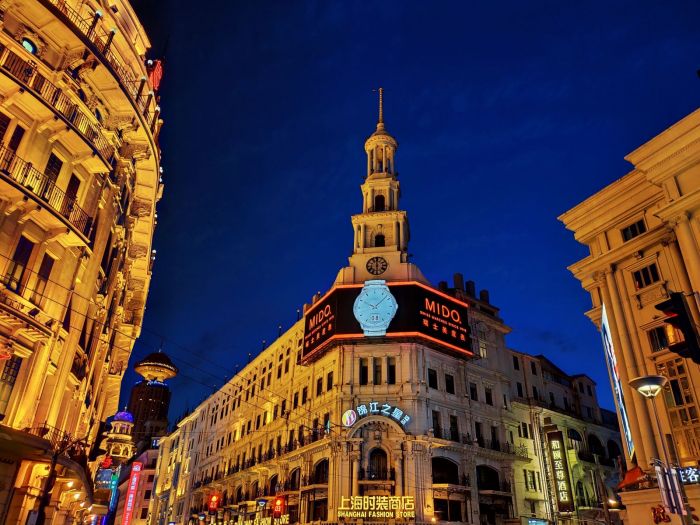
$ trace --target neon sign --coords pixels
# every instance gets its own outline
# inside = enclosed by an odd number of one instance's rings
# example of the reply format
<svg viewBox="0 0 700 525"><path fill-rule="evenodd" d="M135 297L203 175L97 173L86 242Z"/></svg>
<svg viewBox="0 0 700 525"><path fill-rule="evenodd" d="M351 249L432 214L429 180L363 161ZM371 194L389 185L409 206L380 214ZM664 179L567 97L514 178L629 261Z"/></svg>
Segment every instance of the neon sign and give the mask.
<svg viewBox="0 0 700 525"><path fill-rule="evenodd" d="M129 525L133 515L135 499L142 468L143 464L140 462L133 462L131 469L125 505L124 513L122 521L122 525Z"/></svg>
<svg viewBox="0 0 700 525"><path fill-rule="evenodd" d="M626 407L620 379L618 371L618 366L607 316L605 304L602 305L601 329L605 355L613 387L614 395L622 425L622 431L625 438L625 442L630 459L634 452L634 446Z"/></svg>
<svg viewBox="0 0 700 525"><path fill-rule="evenodd" d="M558 508L559 512L572 512L575 510L572 495L571 485L568 470L568 465L564 443L563 433L561 431L547 432L551 462L553 469L555 493L557 498Z"/></svg>
<svg viewBox="0 0 700 525"><path fill-rule="evenodd" d="M355 496L347 497L341 496L340 506L338 509L338 518L371 519L375 518L392 519L397 519L406 518L415 519L415 501L413 496Z"/></svg>
<svg viewBox="0 0 700 525"><path fill-rule="evenodd" d="M410 416L405 414L400 408L384 403L373 401L359 405L354 409L350 409L344 412L341 419L343 426L350 427L360 418L372 415L381 415L393 419L404 426L411 420Z"/></svg>

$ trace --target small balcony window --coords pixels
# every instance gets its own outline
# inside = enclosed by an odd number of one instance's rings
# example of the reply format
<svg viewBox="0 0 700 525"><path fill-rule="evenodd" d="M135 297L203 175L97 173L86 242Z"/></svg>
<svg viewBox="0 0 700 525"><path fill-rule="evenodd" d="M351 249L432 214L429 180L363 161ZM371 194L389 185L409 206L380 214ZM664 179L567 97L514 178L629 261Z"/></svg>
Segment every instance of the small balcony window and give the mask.
<svg viewBox="0 0 700 525"><path fill-rule="evenodd" d="M623 241L626 242L638 236L647 231L646 226L643 219L642 219L626 227L621 230Z"/></svg>
<svg viewBox="0 0 700 525"><path fill-rule="evenodd" d="M636 271L632 274L636 289L641 289L651 285L656 282L660 281L660 277L657 266L654 262L650 265Z"/></svg>

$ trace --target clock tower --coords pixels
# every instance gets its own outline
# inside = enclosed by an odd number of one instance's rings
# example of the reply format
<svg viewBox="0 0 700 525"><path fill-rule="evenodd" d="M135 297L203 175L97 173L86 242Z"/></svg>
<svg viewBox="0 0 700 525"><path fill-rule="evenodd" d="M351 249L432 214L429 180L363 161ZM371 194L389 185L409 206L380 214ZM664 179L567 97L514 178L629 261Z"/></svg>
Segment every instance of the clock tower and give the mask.
<svg viewBox="0 0 700 525"><path fill-rule="evenodd" d="M349 259L349 265L341 270L336 279L336 284L360 283L372 279L382 279L387 281L416 280L428 283L416 266L408 262L408 242L410 237L407 213L399 209L400 189L395 163L395 156L398 145L397 141L386 131L383 116L383 89L379 87L379 110L377 128L365 142L365 150L367 157L367 172L365 180L361 186L362 200L362 213L352 216L351 220L354 233L353 252Z"/></svg>

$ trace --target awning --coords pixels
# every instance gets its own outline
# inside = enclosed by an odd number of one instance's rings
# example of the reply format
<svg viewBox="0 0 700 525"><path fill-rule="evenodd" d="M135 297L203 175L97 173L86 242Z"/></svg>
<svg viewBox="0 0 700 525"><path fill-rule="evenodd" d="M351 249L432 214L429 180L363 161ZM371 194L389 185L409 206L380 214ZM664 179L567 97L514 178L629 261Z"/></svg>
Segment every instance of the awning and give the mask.
<svg viewBox="0 0 700 525"><path fill-rule="evenodd" d="M619 490L635 484L646 479L646 475L642 469L639 466L627 471L624 476L622 481L618 484L617 489Z"/></svg>

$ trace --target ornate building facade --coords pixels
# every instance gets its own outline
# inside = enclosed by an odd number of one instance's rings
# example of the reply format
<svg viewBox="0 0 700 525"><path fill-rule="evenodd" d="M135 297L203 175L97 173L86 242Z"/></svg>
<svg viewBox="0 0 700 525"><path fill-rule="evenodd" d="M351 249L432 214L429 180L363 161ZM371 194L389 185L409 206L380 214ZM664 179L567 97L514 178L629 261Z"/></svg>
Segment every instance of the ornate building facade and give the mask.
<svg viewBox="0 0 700 525"><path fill-rule="evenodd" d="M88 455L99 436L100 423L117 411L120 385L135 339L139 336L153 262L151 241L156 221L155 208L162 192L158 133L162 123L156 95L160 72L159 64L147 64L145 56L150 41L127 1L21 0L0 4L0 304L0 522L26 524L41 507L49 523L65 523L79 509L88 509L93 497Z"/></svg>
<svg viewBox="0 0 700 525"><path fill-rule="evenodd" d="M527 409L516 410L517 379L504 338L509 331L485 289L477 295L474 283L457 274L452 287L443 282L433 289L418 268L408 261L409 226L406 212L400 209L400 188L395 162L398 142L385 130L380 100L380 115L376 130L366 142L367 172L362 188L362 212L352 217L353 251L347 267L341 269L332 288L305 308L304 316L227 383L178 423L173 433L161 439L150 524L213 522L218 523L268 523L274 516L281 523L335 522L440 521L499 524L520 522L525 515L542 524L556 514L547 498L537 496L545 475L538 465L543 449L532 437L528 395L519 393ZM593 410L589 425L603 427L594 397L587 403ZM520 488L525 470L533 486L529 494ZM600 439L615 439L612 429ZM588 423L577 424L582 436Z"/></svg>
<svg viewBox="0 0 700 525"><path fill-rule="evenodd" d="M569 268L592 298L592 309L585 313L603 333L610 374L625 444L626 465L630 471L623 496L630 524L652 521L650 507L660 508L661 499L651 464L655 459L696 470L700 459L700 419L697 412L700 395L700 371L697 364L673 352L670 347L682 339L680 332L664 321L668 318L656 306L668 300L674 292L682 294L694 324L699 326L698 293L700 285L700 152L700 111L695 111L625 157L634 167L632 171L562 215L559 219L591 253ZM629 386L632 379L649 375L663 375L669 383L659 397L649 401ZM697 474L683 479L691 506L700 509L700 488ZM659 413L660 433L656 429L653 402Z"/></svg>

